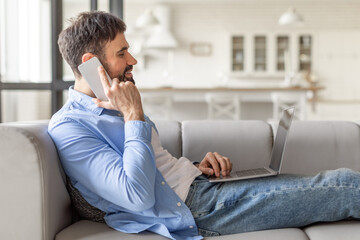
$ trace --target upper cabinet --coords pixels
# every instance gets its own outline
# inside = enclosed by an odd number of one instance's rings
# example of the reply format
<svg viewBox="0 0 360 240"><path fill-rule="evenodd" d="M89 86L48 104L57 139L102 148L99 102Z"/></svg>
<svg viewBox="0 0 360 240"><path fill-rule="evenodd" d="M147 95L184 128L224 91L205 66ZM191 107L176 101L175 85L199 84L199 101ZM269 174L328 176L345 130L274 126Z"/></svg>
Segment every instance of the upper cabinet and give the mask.
<svg viewBox="0 0 360 240"><path fill-rule="evenodd" d="M247 33L245 34L235 34L231 36L231 49L232 53L231 64L231 70L234 75L246 76L279 77L284 76L284 72L290 72L309 71L312 69L313 59L313 55L312 51L313 47L313 35L308 33Z"/></svg>

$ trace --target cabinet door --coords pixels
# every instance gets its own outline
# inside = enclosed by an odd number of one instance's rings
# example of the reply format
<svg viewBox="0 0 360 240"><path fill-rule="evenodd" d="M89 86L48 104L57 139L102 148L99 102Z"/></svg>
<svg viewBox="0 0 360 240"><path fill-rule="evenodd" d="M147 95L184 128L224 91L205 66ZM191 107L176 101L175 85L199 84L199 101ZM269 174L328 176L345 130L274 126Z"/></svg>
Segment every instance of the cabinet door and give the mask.
<svg viewBox="0 0 360 240"><path fill-rule="evenodd" d="M289 37L284 35L282 35L276 37L276 71L279 72L283 72L286 70L288 70L290 62L289 61Z"/></svg>
<svg viewBox="0 0 360 240"><path fill-rule="evenodd" d="M244 53L244 37L242 36L233 36L232 39L232 71L244 71L244 62L245 58Z"/></svg>
<svg viewBox="0 0 360 240"><path fill-rule="evenodd" d="M260 35L258 35L254 37L254 71L257 72L266 72L267 70L267 47L266 36Z"/></svg>
<svg viewBox="0 0 360 240"><path fill-rule="evenodd" d="M299 63L299 71L311 71L312 59L312 36L310 35L300 35L299 38L299 53L298 57Z"/></svg>

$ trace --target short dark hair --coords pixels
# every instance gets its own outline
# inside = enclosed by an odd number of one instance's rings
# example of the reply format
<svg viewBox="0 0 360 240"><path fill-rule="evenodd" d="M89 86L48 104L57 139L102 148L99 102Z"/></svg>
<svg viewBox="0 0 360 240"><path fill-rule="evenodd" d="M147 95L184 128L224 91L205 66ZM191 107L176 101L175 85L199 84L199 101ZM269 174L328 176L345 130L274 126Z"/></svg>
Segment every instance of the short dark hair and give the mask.
<svg viewBox="0 0 360 240"><path fill-rule="evenodd" d="M63 57L70 66L76 77L80 77L81 74L77 68L82 62L82 55L88 52L98 56L102 60L104 56L103 49L106 43L115 39L116 35L119 33L124 33L126 29L125 23L120 19L112 14L100 11L92 11L90 12L85 12L81 13L75 18L70 18L70 26L63 30L60 34L58 40L59 49Z"/></svg>

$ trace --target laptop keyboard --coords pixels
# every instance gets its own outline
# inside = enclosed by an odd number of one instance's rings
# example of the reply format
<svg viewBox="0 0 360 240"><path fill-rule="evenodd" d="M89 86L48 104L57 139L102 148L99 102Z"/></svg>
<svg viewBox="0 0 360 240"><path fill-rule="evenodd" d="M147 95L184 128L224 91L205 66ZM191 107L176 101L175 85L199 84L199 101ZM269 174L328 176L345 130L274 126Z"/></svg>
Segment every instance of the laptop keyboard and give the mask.
<svg viewBox="0 0 360 240"><path fill-rule="evenodd" d="M255 175L267 174L271 173L271 172L264 168L259 168L255 169L252 169L248 170L238 171L236 173L238 177L252 176Z"/></svg>

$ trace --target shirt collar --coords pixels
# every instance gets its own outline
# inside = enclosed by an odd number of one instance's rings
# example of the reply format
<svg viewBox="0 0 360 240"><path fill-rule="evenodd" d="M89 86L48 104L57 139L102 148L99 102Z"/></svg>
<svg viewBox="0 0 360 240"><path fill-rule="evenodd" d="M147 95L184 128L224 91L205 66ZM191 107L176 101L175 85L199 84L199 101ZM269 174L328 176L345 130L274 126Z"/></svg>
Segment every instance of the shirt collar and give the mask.
<svg viewBox="0 0 360 240"><path fill-rule="evenodd" d="M102 113L110 115L117 116L121 115L121 113L115 110L103 109L105 108L97 107L97 105L93 102L92 101L92 97L78 91L74 90L74 86L70 86L68 96L70 101L74 101L78 103L86 108L91 111L98 115L101 115Z"/></svg>

